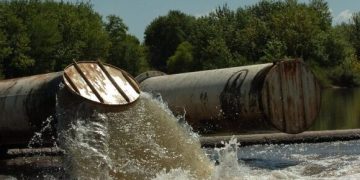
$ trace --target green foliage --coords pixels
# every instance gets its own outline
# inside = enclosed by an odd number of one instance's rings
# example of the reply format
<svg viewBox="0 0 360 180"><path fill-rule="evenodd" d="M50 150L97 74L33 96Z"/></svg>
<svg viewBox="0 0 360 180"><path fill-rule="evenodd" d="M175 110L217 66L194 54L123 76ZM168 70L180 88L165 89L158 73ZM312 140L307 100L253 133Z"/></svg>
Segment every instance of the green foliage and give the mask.
<svg viewBox="0 0 360 180"><path fill-rule="evenodd" d="M262 61L267 62L273 62L283 58L287 55L286 54L285 50L287 49L285 44L281 41L275 39L273 40L268 41L264 50L264 56L262 57L261 58Z"/></svg>
<svg viewBox="0 0 360 180"><path fill-rule="evenodd" d="M30 39L30 44L31 50L29 53L30 56L35 58L34 67L34 73L41 73L45 70L53 70L55 65L55 57L56 51L58 47L57 46L61 41L61 35L57 28L58 22L52 18L46 17L46 14L32 14L31 21L32 23L28 25L28 35Z"/></svg>
<svg viewBox="0 0 360 180"><path fill-rule="evenodd" d="M116 41L122 41L125 37L127 34L128 27L124 24L121 18L114 15L111 15L107 16L107 18L108 22L105 24L105 28L111 38L111 40Z"/></svg>
<svg viewBox="0 0 360 180"><path fill-rule="evenodd" d="M313 61L310 61L306 64L308 64L321 86L325 88L333 86L332 85L332 83L329 77L329 74L331 70L332 69L320 67L317 63Z"/></svg>
<svg viewBox="0 0 360 180"><path fill-rule="evenodd" d="M212 39L214 40L209 40L208 45L204 50L204 60L205 60L202 65L204 70L205 69L213 69L218 68L229 67L232 60L231 52L230 51L226 45L225 41L222 39Z"/></svg>
<svg viewBox="0 0 360 180"><path fill-rule="evenodd" d="M15 0L11 1L0 1L0 77L8 78L62 70L74 60L90 60L103 59L133 73L139 73L140 70L146 70L147 66L145 58L144 49L136 38L128 34L126 26L119 17L113 16L108 17L108 22L104 23L101 16L93 10L89 3L78 2L74 4L64 2L28 0Z"/></svg>
<svg viewBox="0 0 360 180"><path fill-rule="evenodd" d="M358 13L354 13L352 17L352 23L350 25L350 35L351 41L356 51L357 58L360 59L360 12L356 12Z"/></svg>
<svg viewBox="0 0 360 180"><path fill-rule="evenodd" d="M187 40L190 33L192 29L192 25L195 18L178 11L170 11L166 16L162 16L157 18L152 22L147 27L145 31L145 44L149 49L149 61L152 66L162 71L166 71L166 63L169 57L173 55L177 48L179 44Z"/></svg>
<svg viewBox="0 0 360 180"><path fill-rule="evenodd" d="M56 16L59 20L58 29L62 37L62 41L58 44L57 51L55 55L56 63L55 70L61 70L65 67L72 62L73 59L78 60L90 60L106 58L107 57L108 49L110 44L107 33L104 29L102 20L100 15L92 10L91 5L86 3L71 4L69 3L61 3L53 10L56 12Z"/></svg>
<svg viewBox="0 0 360 180"><path fill-rule="evenodd" d="M145 31L145 42L141 45L138 39L128 33L128 28L119 16L110 15L104 22L101 16L93 10L91 4L82 2L72 3L62 1L15 0L11 1L0 1L0 78L8 78L47 72L60 71L74 60L91 60L100 59L120 67L135 75L152 68L171 73L175 73L199 70L219 68L274 61L287 57L292 58L302 58L313 70L324 86L336 85L341 86L351 86L360 85L359 75L360 45L360 12L353 14L352 22L331 26L332 18L327 2L323 0L312 0L308 3L301 3L296 0L263 0L254 5L233 10L226 5L219 7L208 15L196 18L178 11L170 11L167 15L158 17L148 25Z"/></svg>
<svg viewBox="0 0 360 180"><path fill-rule="evenodd" d="M169 72L179 72L196 70L220 68L248 64L276 61L285 57L302 59L311 66L324 85L334 84L344 86L360 85L357 80L357 71L347 65L358 61L360 54L360 13L354 14L352 23L338 26L331 26L332 18L327 2L323 0L312 0L308 3L301 3L296 0L263 0L252 6L232 10L226 5L219 7L208 15L197 18L192 18L182 14L185 20L180 25L173 22L177 19L170 13L166 16L157 18L147 27L145 43L149 49L151 64L163 71L168 68ZM186 69L176 69L191 58L192 67ZM181 41L188 41L191 45L191 53L187 48L177 46ZM171 56L166 67L159 63ZM193 28L188 28L187 24L191 24ZM182 34L176 32L189 32ZM178 47L175 53L174 47ZM181 13L176 11L177 15Z"/></svg>
<svg viewBox="0 0 360 180"><path fill-rule="evenodd" d="M353 58L348 58L343 61L341 65L334 68L331 72L330 78L332 79L334 85L345 87L351 87L356 86L360 84L360 63L356 60Z"/></svg>
<svg viewBox="0 0 360 180"><path fill-rule="evenodd" d="M184 41L178 46L173 56L170 57L167 62L168 72L171 73L178 73L190 71L192 70L193 60L193 50L192 46L189 42L185 41Z"/></svg>
<svg viewBox="0 0 360 180"><path fill-rule="evenodd" d="M107 58L107 62L116 66L121 67L128 71L129 73L133 74L137 74L147 69L147 66L145 58L144 50L137 39L133 36L127 34L127 26L123 22L121 18L112 15L107 17L108 21L105 25L105 28L109 35L111 46L109 50L109 54Z"/></svg>
<svg viewBox="0 0 360 180"><path fill-rule="evenodd" d="M11 51L11 49L3 32L1 30L0 32L0 78L1 80L4 76L3 71L4 71L3 66L4 59L5 59L10 55Z"/></svg>
<svg viewBox="0 0 360 180"><path fill-rule="evenodd" d="M7 44L7 54L3 55L2 66L4 68L4 72L5 77L22 76L31 73L31 70L34 65L35 61L31 57L27 56L31 49L30 46L30 39L27 34L27 27L22 19L16 16L15 16L14 12L9 11L5 11L5 7L1 7L3 12L1 15L3 36L4 35L7 41L2 44Z"/></svg>
<svg viewBox="0 0 360 180"><path fill-rule="evenodd" d="M311 0L309 6L312 11L316 13L314 14L320 19L319 24L320 29L325 30L331 29L332 17L328 4L323 0Z"/></svg>

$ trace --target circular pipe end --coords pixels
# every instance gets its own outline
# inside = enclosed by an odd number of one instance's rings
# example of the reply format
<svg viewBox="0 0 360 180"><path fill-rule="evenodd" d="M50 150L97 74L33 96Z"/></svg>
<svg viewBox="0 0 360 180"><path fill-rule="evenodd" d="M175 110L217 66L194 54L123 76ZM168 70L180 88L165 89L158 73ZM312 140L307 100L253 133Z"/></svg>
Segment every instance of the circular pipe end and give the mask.
<svg viewBox="0 0 360 180"><path fill-rule="evenodd" d="M80 62L75 62L64 69L63 78L65 84L68 90L74 94L92 102L99 104L105 105L109 105L113 106L130 104L138 99L140 95L140 91L139 86L135 79L131 75L124 71L120 69L110 65L101 63L100 61L84 61Z"/></svg>
<svg viewBox="0 0 360 180"><path fill-rule="evenodd" d="M264 85L261 92L261 102L265 116L275 128L283 132L293 134L300 133L308 129L314 122L320 110L321 97L320 86L315 77L308 67L303 62L295 60L288 61L282 61L275 64L268 73L265 78Z"/></svg>

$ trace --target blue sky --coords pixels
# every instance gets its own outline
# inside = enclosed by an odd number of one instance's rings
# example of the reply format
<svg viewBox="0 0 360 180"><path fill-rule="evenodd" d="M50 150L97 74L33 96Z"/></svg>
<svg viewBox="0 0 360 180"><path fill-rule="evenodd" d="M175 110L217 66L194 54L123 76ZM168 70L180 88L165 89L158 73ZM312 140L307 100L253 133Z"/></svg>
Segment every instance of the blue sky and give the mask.
<svg viewBox="0 0 360 180"><path fill-rule="evenodd" d="M199 16L205 15L212 11L217 7L226 4L232 9L236 9L239 7L243 7L255 4L260 0L89 0L95 10L105 17L108 15L113 14L120 16L129 28L129 33L134 35L139 38L140 41L143 41L144 31L147 25L154 19L159 16L166 15L169 10L179 10L190 15ZM348 21L352 13L360 11L360 0L327 0L333 16L333 23L337 23L345 21ZM298 0L301 2L308 2L308 0ZM74 2L79 0L67 0Z"/></svg>

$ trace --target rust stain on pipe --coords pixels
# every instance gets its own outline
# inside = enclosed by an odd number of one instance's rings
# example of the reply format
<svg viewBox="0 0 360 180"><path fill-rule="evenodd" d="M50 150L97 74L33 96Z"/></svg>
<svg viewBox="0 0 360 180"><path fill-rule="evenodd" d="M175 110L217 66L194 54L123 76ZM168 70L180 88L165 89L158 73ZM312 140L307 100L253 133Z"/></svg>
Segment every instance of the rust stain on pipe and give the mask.
<svg viewBox="0 0 360 180"><path fill-rule="evenodd" d="M56 100L56 96L59 91L59 86L62 81L66 87L64 91L70 92L65 94L73 97L66 97L69 101L77 99L92 103L99 108L112 110L119 109L124 110L124 106L132 103L136 101L140 95L138 92L139 88L137 83L129 74L125 73L120 69L110 65L104 64L102 69L97 62L89 61L82 61L69 66L62 72L58 72L32 76L6 80L0 80L0 147L6 147L22 145L26 146L33 135L41 129L44 121L49 117L55 115ZM124 92L123 96L117 89L118 86Z"/></svg>
<svg viewBox="0 0 360 180"><path fill-rule="evenodd" d="M104 64L97 62L93 62L82 61L73 64L64 69L64 81L68 89L73 93L83 98L92 102L104 105L114 106L121 105L125 105L134 102L139 96L138 89L138 85L134 79L129 75L122 72L122 70L110 65ZM70 77L71 81L67 80L66 76ZM76 87L76 89L72 87Z"/></svg>
<svg viewBox="0 0 360 180"><path fill-rule="evenodd" d="M277 64L269 70L264 81L266 84L265 88L261 91L262 96L261 100L262 106L264 112L265 118L269 120L274 127L283 132L294 133L298 133L309 128L313 123L320 109L320 88L315 78L309 69L305 65L303 62L297 61L286 61ZM280 107L283 111L278 111Z"/></svg>
<svg viewBox="0 0 360 180"><path fill-rule="evenodd" d="M316 79L310 70L303 62L295 60L281 61L275 64L271 63L195 72L170 75L166 75L159 73L148 73L139 75L137 78L140 82L140 86L143 91L151 92L162 96L163 100L167 102L170 108L174 112L178 112L183 109L182 113L186 113L186 120L198 131L202 133L207 133L223 131L230 132L246 132L276 130L288 133L299 133L309 128L313 123L320 109L320 89Z"/></svg>
<svg viewBox="0 0 360 180"><path fill-rule="evenodd" d="M61 81L61 77L62 73L50 73L48 74L38 75L27 77L0 81L0 146L6 144L27 143L33 135L34 132L39 131L43 121L45 121L50 115L55 113L56 97L56 92L58 88L58 85Z"/></svg>

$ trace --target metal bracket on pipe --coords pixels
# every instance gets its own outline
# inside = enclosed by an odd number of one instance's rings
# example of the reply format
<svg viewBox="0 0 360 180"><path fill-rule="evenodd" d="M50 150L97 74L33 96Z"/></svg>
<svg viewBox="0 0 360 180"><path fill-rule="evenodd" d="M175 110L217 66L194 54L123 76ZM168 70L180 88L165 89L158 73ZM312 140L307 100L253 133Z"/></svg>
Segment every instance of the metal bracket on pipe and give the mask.
<svg viewBox="0 0 360 180"><path fill-rule="evenodd" d="M91 101L105 105L123 105L128 104L134 102L138 98L140 93L138 85L134 79L127 73L122 70L110 65L104 64L99 61L95 62L91 62L87 61L77 62L74 59L74 63L66 68L65 67L64 74L64 81L67 88L72 92L79 96Z"/></svg>
<svg viewBox="0 0 360 180"><path fill-rule="evenodd" d="M99 100L100 102L104 103L104 101L100 94L99 93L94 87L91 82L87 79L85 75L82 71L81 68L80 68L75 60L73 60L74 63L73 64L78 73L80 74L83 80L85 80L86 83L88 87L89 87ZM67 72L63 73L66 74L66 73Z"/></svg>
<svg viewBox="0 0 360 180"><path fill-rule="evenodd" d="M98 60L97 63L102 70L106 75L107 77L114 86L118 91L126 100L127 102L131 102L130 101L128 97L125 93L119 86L115 81L111 75L109 73L101 62L101 61Z"/></svg>

